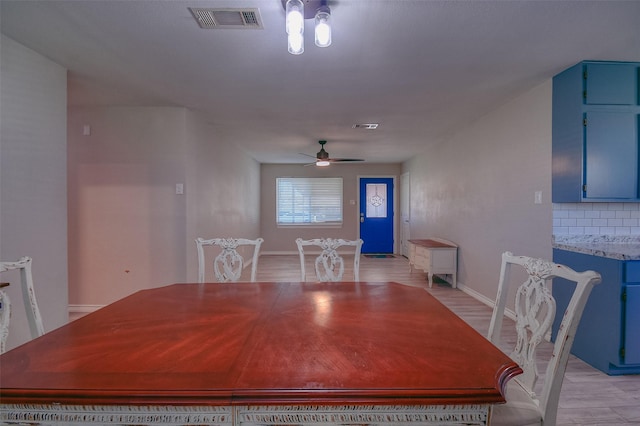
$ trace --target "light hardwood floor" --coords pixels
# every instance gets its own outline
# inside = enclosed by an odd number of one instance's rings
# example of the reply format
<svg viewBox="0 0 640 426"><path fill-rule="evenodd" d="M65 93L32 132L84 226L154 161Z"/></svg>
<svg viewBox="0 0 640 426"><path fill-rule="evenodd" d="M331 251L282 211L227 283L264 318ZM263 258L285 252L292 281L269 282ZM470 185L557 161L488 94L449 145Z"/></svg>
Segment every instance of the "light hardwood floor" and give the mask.
<svg viewBox="0 0 640 426"><path fill-rule="evenodd" d="M603 425L611 426L640 424L640 375L618 376L609 376L595 369L572 355L570 358L561 394L557 425ZM410 272L407 259L399 256L392 258L369 258L362 255L360 270L360 281L393 281L413 286L423 287L480 333L486 336L492 309L458 289L453 289L447 284L434 284L432 288L428 288L425 274L419 271ZM257 281L299 281L301 275L298 255L264 255L259 258ZM505 319L502 349L506 351L515 341L515 329L509 319ZM550 355L551 343L544 343L539 351L539 372L544 375L546 364L543 357ZM347 259L346 280L352 280L352 259ZM306 265L308 280L313 280L311 274L314 268L309 258Z"/></svg>

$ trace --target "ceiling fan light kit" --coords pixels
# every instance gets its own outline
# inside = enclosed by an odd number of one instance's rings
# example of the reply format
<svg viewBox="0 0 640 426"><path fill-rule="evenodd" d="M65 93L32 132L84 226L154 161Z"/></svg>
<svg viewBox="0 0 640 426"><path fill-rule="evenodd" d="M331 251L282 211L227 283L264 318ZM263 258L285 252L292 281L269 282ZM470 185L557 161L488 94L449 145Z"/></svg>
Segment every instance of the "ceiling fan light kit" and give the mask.
<svg viewBox="0 0 640 426"><path fill-rule="evenodd" d="M314 18L315 24L315 44L319 47L326 47L330 46L332 41L331 32L331 12L326 0L283 0L283 4L286 12L285 26L287 37L288 50L290 54L298 55L304 53L304 20ZM305 11L305 2L307 6Z"/></svg>

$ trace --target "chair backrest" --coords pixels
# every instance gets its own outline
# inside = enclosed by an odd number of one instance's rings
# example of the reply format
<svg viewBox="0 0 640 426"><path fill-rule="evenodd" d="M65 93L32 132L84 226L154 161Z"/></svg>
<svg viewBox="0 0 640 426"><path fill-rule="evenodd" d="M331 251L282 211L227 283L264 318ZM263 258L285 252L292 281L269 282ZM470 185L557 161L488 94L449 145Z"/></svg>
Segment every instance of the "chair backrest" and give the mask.
<svg viewBox="0 0 640 426"><path fill-rule="evenodd" d="M580 319L592 288L602 280L600 274L593 271L577 272L569 267L545 260L523 256L515 256L509 252L503 253L498 291L487 338L495 344L499 341L510 279L511 266L515 265L523 267L527 277L524 283L518 287L515 297L515 303L517 342L511 358L518 363L523 370L523 374L514 378L538 404L545 424L555 425L560 392L571 348ZM550 359L547 367L539 398L534 391L534 387L539 376L536 366L535 356L537 347L548 334L556 313L556 304L546 283L552 278L560 278L564 280L554 280L553 285L575 285L575 290L561 322Z"/></svg>
<svg viewBox="0 0 640 426"><path fill-rule="evenodd" d="M337 249L344 246L350 246L355 248L353 269L354 273L354 281L359 281L359 269L361 249L363 243L363 239L354 240L350 240L326 238L305 240L298 238L296 242L299 254L301 266L301 281L305 281L306 277L305 264L305 257L304 246L316 246L323 250L315 260L315 267L316 277L319 281L323 282L332 281L330 282L342 281L344 273L344 260L339 254Z"/></svg>
<svg viewBox="0 0 640 426"><path fill-rule="evenodd" d="M196 241L198 253L198 283L205 283L205 263L204 246L217 246L221 248L221 252L214 259L213 266L216 279L219 282L235 282L239 280L245 263L242 255L237 251L238 247L243 246L252 247L253 253L251 260L251 282L255 282L256 278L258 260L260 247L264 240L260 238L253 240L241 238L216 238L206 240L202 238L197 238Z"/></svg>
<svg viewBox="0 0 640 426"><path fill-rule="evenodd" d="M23 298L29 326L32 338L38 337L44 334L43 322L41 317L34 290L31 265L33 260L29 257L23 257L15 262L0 262L0 272L4 272L12 270L19 270ZM6 340L8 336L9 325L11 316L11 306L8 295L4 291L0 290L0 301L2 305L0 312L0 353L4 352L5 348Z"/></svg>
<svg viewBox="0 0 640 426"><path fill-rule="evenodd" d="M11 305L10 300L7 294L1 289L9 283L2 283L0 289L0 354L4 353L7 339L9 334L9 329L11 314Z"/></svg>

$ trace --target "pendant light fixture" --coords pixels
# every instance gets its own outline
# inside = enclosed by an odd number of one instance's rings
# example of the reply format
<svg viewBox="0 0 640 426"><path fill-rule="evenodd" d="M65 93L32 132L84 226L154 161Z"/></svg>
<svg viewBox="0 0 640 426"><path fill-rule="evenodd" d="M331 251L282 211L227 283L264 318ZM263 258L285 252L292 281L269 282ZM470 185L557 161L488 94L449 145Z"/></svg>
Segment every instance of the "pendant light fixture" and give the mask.
<svg viewBox="0 0 640 426"><path fill-rule="evenodd" d="M286 15L286 21L285 25L286 29L289 53L296 55L304 53L304 20L313 18L315 23L315 44L319 47L326 47L330 46L332 41L331 32L331 12L326 0L282 0Z"/></svg>
<svg viewBox="0 0 640 426"><path fill-rule="evenodd" d="M288 49L289 53L296 55L302 54L304 51L304 5L301 0L287 0L285 9L286 11L286 30L288 42Z"/></svg>

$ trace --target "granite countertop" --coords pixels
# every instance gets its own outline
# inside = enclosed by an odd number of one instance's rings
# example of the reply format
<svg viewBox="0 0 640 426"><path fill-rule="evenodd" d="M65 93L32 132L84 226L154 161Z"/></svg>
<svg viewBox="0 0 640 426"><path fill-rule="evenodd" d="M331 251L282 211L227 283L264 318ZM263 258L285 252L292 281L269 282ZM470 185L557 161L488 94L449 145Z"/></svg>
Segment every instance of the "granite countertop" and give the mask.
<svg viewBox="0 0 640 426"><path fill-rule="evenodd" d="M640 236L609 236L597 235L595 236L583 235L577 236L554 236L553 248L620 260L640 260Z"/></svg>

